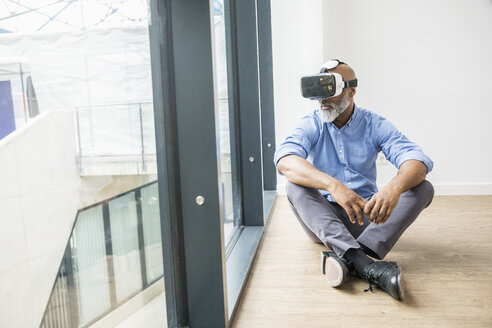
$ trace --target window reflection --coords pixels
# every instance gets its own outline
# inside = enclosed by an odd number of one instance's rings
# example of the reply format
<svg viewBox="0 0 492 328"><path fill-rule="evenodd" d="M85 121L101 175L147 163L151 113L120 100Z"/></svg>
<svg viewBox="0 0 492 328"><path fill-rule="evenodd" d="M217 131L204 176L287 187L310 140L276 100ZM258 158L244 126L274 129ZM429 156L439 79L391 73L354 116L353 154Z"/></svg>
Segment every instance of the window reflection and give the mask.
<svg viewBox="0 0 492 328"><path fill-rule="evenodd" d="M226 245L230 242L240 224L239 219L234 217L233 194L233 186L231 158L231 136L230 115L227 74L226 37L225 28L224 5L223 0L214 0L214 6L215 54L218 100L220 149L221 171L222 191L223 199L222 199L224 218L223 217L224 227L224 236Z"/></svg>
<svg viewBox="0 0 492 328"><path fill-rule="evenodd" d="M86 0L64 1L40 0L0 1L0 136L0 179L4 192L0 194L0 213L10 220L3 228L7 237L2 239L12 248L2 264L7 278L0 287L5 296L0 304L6 315L0 315L0 327L83 327L112 316L121 321L129 316L127 300L151 292L152 297L144 299L133 310L140 320L150 315L165 326L163 271L158 201L154 122L147 0ZM150 313L147 304L155 295L159 303ZM134 328L147 325L133 321Z"/></svg>

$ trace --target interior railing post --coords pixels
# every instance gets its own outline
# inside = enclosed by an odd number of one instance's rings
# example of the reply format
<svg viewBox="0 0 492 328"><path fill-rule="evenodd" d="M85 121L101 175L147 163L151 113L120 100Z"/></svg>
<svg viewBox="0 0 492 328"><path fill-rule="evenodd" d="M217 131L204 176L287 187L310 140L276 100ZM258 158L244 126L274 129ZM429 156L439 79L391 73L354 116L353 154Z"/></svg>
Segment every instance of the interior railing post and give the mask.
<svg viewBox="0 0 492 328"><path fill-rule="evenodd" d="M140 124L141 150L142 168L143 172L145 172L147 171L146 167L145 158L144 137L143 132L143 120L142 109L142 105L143 104L139 103L139 110Z"/></svg>
<svg viewBox="0 0 492 328"><path fill-rule="evenodd" d="M82 148L81 143L82 145L80 126L80 119L79 115L80 110L79 107L76 107L76 123L77 127L78 147L78 170L80 175L82 172Z"/></svg>

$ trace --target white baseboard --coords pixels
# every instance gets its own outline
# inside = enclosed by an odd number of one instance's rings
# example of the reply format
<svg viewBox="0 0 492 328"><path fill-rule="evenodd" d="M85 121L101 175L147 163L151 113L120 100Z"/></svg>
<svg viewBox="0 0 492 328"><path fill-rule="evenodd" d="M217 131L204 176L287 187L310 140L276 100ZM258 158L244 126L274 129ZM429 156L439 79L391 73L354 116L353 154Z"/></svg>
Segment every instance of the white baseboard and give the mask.
<svg viewBox="0 0 492 328"><path fill-rule="evenodd" d="M435 196L456 195L492 195L492 184L488 183L482 184L433 184L435 191ZM281 181L277 185L277 195L285 195L285 180ZM381 189L382 185L377 188Z"/></svg>
<svg viewBox="0 0 492 328"><path fill-rule="evenodd" d="M435 194L438 195L492 195L492 184L434 184Z"/></svg>
<svg viewBox="0 0 492 328"><path fill-rule="evenodd" d="M281 184L277 184L277 195L280 195L285 196L286 194L285 187L285 183Z"/></svg>

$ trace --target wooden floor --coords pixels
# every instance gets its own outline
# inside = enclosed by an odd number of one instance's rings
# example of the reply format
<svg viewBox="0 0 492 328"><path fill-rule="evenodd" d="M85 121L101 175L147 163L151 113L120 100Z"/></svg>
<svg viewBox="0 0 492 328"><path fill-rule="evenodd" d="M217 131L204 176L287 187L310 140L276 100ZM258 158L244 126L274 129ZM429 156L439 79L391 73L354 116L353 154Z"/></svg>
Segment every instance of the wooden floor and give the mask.
<svg viewBox="0 0 492 328"><path fill-rule="evenodd" d="M402 268L405 287L405 300L401 302L395 300L380 290L364 293L367 284L353 277L342 289L335 289L328 286L320 272L319 255L324 246L313 243L306 236L292 213L285 197L278 197L270 222L267 226L253 270L233 324L234 328L253 327L379 327L492 327L492 196L439 196L433 202L403 235L385 260L397 261Z"/></svg>

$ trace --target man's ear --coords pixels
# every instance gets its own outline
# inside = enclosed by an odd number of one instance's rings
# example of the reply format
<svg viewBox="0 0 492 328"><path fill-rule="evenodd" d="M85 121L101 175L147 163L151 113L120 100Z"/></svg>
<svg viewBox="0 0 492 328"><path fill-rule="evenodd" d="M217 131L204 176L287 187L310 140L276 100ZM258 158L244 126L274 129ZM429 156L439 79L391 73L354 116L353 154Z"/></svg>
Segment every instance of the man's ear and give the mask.
<svg viewBox="0 0 492 328"><path fill-rule="evenodd" d="M351 87L350 90L350 97L353 97L356 93L356 88L355 87Z"/></svg>

